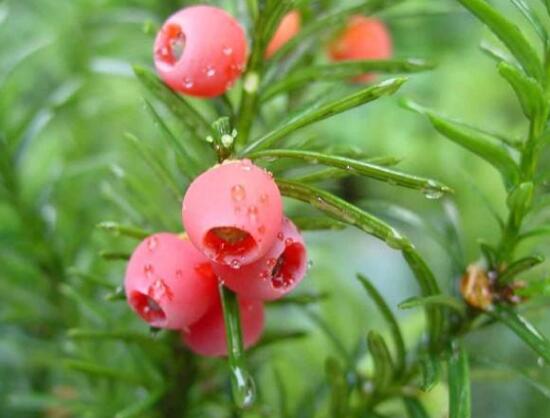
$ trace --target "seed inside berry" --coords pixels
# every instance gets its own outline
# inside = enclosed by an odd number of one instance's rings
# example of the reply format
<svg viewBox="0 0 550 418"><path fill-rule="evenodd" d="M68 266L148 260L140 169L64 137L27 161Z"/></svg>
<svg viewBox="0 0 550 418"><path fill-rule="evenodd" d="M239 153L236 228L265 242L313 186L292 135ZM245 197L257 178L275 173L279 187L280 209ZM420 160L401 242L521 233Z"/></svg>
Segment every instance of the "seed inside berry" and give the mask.
<svg viewBox="0 0 550 418"><path fill-rule="evenodd" d="M186 40L185 34L180 26L176 24L168 24L163 28L162 35L162 40L161 47L156 52L158 59L167 64L172 65L179 61L183 54L185 48Z"/></svg>
<svg viewBox="0 0 550 418"><path fill-rule="evenodd" d="M158 303L154 299L147 295L137 291L132 293L129 301L130 303L136 311L145 321L154 326L162 326L166 320L166 316L164 312Z"/></svg>
<svg viewBox="0 0 550 418"><path fill-rule="evenodd" d="M285 250L277 260L271 272L271 277L272 286L276 289L283 289L289 287L294 283L295 275L300 269L305 260L305 248L299 243L295 243L286 247Z"/></svg>
<svg viewBox="0 0 550 418"><path fill-rule="evenodd" d="M216 254L216 258L218 258L222 261L225 256L237 256L246 254L256 247L256 243L253 237L249 233L238 228L230 227L217 227L212 229L205 235L204 244Z"/></svg>

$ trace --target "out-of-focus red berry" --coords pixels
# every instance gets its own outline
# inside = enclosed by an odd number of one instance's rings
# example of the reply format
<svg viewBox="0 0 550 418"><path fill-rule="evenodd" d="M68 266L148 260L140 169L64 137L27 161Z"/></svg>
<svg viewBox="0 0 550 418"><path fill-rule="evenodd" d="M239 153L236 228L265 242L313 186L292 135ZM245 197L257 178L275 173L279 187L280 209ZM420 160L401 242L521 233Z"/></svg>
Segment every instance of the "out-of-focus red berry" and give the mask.
<svg viewBox="0 0 550 418"><path fill-rule="evenodd" d="M139 244L133 253L128 263L125 276L124 287L128 302L131 307L141 318L154 327L173 329L183 329L200 319L215 302L218 297L216 277L211 268L209 261L198 251L194 247L189 240L172 233L158 233L147 238Z"/></svg>
<svg viewBox="0 0 550 418"><path fill-rule="evenodd" d="M239 296L251 299L270 300L277 299L292 291L300 282L307 272L307 252L303 238L295 226L289 219L285 218L275 243L268 253L256 262L235 269L228 266L213 265L213 269L229 288L236 292Z"/></svg>
<svg viewBox="0 0 550 418"><path fill-rule="evenodd" d="M221 304L218 299L218 303L211 308L201 320L182 332L183 343L195 353L203 356L216 357L227 355L227 350L225 326ZM256 343L259 339L263 330L264 324L264 313L263 304L258 301L253 301L239 298L239 302L241 325L244 347L248 348Z"/></svg>
<svg viewBox="0 0 550 418"><path fill-rule="evenodd" d="M293 10L284 16L268 45L265 52L265 57L269 58L275 54L278 50L290 40L297 35L300 30L301 24L301 16L298 10Z"/></svg>
<svg viewBox="0 0 550 418"><path fill-rule="evenodd" d="M380 60L392 58L393 49L391 35L386 25L378 19L361 16L354 16L350 18L346 27L329 46L328 50L330 58L334 61L365 60ZM356 78L355 81L364 82L368 82L373 80L375 76L372 74L366 74Z"/></svg>
<svg viewBox="0 0 550 418"><path fill-rule="evenodd" d="M214 167L197 177L189 187L183 201L182 218L185 229L190 239L199 250L215 263L228 265L237 268L253 262L265 255L275 243L282 219L282 201L279 189L269 173L247 160L233 160Z"/></svg>
<svg viewBox="0 0 550 418"><path fill-rule="evenodd" d="M185 8L177 12L168 18L157 35L154 48L154 60L157 71L161 79L174 90L190 95L200 97L210 97L219 96L229 89L244 70L247 57L247 43L244 31L238 21L223 10L215 7L202 5Z"/></svg>

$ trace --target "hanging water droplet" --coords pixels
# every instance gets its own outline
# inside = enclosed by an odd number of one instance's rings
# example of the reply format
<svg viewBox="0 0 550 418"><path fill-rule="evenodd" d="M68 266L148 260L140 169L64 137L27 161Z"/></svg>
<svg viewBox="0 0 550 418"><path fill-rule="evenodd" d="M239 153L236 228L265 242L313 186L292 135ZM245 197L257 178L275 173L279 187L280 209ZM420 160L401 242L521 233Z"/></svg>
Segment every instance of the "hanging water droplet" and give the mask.
<svg viewBox="0 0 550 418"><path fill-rule="evenodd" d="M248 371L240 367L237 366L231 369L231 378L233 398L236 404L239 408L249 408L255 403L256 393L255 383Z"/></svg>
<svg viewBox="0 0 550 418"><path fill-rule="evenodd" d="M443 191L439 185L430 179L422 190L423 193L426 198L432 200L440 199L443 195Z"/></svg>
<svg viewBox="0 0 550 418"><path fill-rule="evenodd" d="M234 185L231 189L231 195L233 200L237 202L243 201L246 197L246 192L243 186L241 185Z"/></svg>
<svg viewBox="0 0 550 418"><path fill-rule="evenodd" d="M224 55L229 56L231 56L233 53L233 49L230 47L224 47L222 51Z"/></svg>

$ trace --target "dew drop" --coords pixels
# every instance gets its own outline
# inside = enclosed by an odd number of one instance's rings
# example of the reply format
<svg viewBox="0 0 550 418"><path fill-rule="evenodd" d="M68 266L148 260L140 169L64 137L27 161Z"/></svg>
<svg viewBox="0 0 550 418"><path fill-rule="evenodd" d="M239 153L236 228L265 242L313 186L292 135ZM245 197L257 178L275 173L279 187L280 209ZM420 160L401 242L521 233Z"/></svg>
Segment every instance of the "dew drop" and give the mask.
<svg viewBox="0 0 550 418"><path fill-rule="evenodd" d="M222 51L224 55L229 56L231 56L233 53L233 49L230 47L224 47Z"/></svg>
<svg viewBox="0 0 550 418"><path fill-rule="evenodd" d="M284 242L285 244L285 246L289 246L293 244L293 242L294 242L292 238L288 237L290 238L286 238Z"/></svg>
<svg viewBox="0 0 550 418"><path fill-rule="evenodd" d="M183 83L184 87L188 89L192 88L194 85L194 81L190 78L186 77L185 79L184 77Z"/></svg>
<svg viewBox="0 0 550 418"><path fill-rule="evenodd" d="M248 208L248 215L253 222L257 221L258 209L256 206L251 206L249 207Z"/></svg>
<svg viewBox="0 0 550 418"><path fill-rule="evenodd" d="M150 278L153 273L154 273L154 269L152 265L150 264L146 264L144 268L144 272L147 278Z"/></svg>
<svg viewBox="0 0 550 418"><path fill-rule="evenodd" d="M423 193L426 198L431 200L435 200L440 199L443 195L444 194L440 187L434 181L430 180L427 184L422 190Z"/></svg>
<svg viewBox="0 0 550 418"><path fill-rule="evenodd" d="M233 259L230 263L231 268L236 269L240 269L241 265L240 261L236 259Z"/></svg>
<svg viewBox="0 0 550 418"><path fill-rule="evenodd" d="M249 408L254 404L256 397L256 389L254 381L248 372L242 368L237 366L231 369L231 379L233 396L238 407L241 408Z"/></svg>
<svg viewBox="0 0 550 418"><path fill-rule="evenodd" d="M157 248L158 244L158 240L155 236L151 237L147 240L147 246L148 250L152 252L153 251Z"/></svg>
<svg viewBox="0 0 550 418"><path fill-rule="evenodd" d="M241 185L234 185L231 189L231 196L234 201L238 202L243 201L246 197L246 192L243 186Z"/></svg>
<svg viewBox="0 0 550 418"><path fill-rule="evenodd" d="M207 66L205 70L205 72L206 76L210 78L216 75L216 70L215 68L211 66Z"/></svg>

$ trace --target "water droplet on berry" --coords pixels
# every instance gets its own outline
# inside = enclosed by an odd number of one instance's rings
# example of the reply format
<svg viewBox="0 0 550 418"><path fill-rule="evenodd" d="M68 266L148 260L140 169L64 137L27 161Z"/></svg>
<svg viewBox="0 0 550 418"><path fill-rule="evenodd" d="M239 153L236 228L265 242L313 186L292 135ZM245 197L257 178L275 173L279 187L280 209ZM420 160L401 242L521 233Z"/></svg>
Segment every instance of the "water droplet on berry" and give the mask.
<svg viewBox="0 0 550 418"><path fill-rule="evenodd" d="M223 51L223 54L227 56L231 56L233 53L233 49L230 47L224 47L222 51Z"/></svg>
<svg viewBox="0 0 550 418"><path fill-rule="evenodd" d="M157 248L158 244L158 240L155 236L151 237L147 240L147 246L148 250L152 252L153 251Z"/></svg>
<svg viewBox="0 0 550 418"><path fill-rule="evenodd" d="M253 222L257 221L258 209L256 206L251 206L249 207L248 208L248 215Z"/></svg>
<svg viewBox="0 0 550 418"><path fill-rule="evenodd" d="M192 88L194 85L194 81L190 78L186 77L185 79L184 77L183 83L184 87L188 89Z"/></svg>
<svg viewBox="0 0 550 418"><path fill-rule="evenodd" d="M144 267L144 272L147 278L150 278L153 273L154 273L154 269L152 265L150 264L146 264Z"/></svg>
<svg viewBox="0 0 550 418"><path fill-rule="evenodd" d="M285 244L285 246L289 246L292 245L293 241L294 242L292 238L288 237L290 238L286 238L284 242Z"/></svg>
<svg viewBox="0 0 550 418"><path fill-rule="evenodd" d="M240 269L241 265L240 261L236 259L233 259L230 263L231 268L236 269Z"/></svg>
<svg viewBox="0 0 550 418"><path fill-rule="evenodd" d="M205 72L206 76L210 78L216 75L216 69L211 66L207 66Z"/></svg>
<svg viewBox="0 0 550 418"><path fill-rule="evenodd" d="M280 231L277 235L277 238L282 241L284 240L284 234L281 232Z"/></svg>
<svg viewBox="0 0 550 418"><path fill-rule="evenodd" d="M231 195L233 200L237 202L243 201L246 197L246 192L243 186L241 185L234 185L231 189Z"/></svg>

